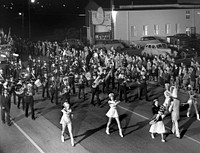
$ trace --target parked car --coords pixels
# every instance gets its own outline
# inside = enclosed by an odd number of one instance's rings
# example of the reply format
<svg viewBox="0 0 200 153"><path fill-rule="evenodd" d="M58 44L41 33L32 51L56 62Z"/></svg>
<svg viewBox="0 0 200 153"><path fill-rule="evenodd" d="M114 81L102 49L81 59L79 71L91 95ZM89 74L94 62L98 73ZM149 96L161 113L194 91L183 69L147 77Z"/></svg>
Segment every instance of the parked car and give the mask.
<svg viewBox="0 0 200 153"><path fill-rule="evenodd" d="M161 39L161 37L155 36L143 36L145 37L141 37L140 40L132 41L131 44L131 48L135 48L139 49L144 48L146 44L151 43L155 43L164 42L164 39Z"/></svg>
<svg viewBox="0 0 200 153"><path fill-rule="evenodd" d="M84 47L83 41L82 43L79 39L67 39L63 41L63 45L66 46L77 49L83 49Z"/></svg>
<svg viewBox="0 0 200 153"><path fill-rule="evenodd" d="M153 56L151 55L157 56L161 56L166 57L167 55L174 56L174 53L172 53L171 49L167 47L167 44L161 43L150 43L146 44L144 49L141 53L142 56Z"/></svg>
<svg viewBox="0 0 200 153"><path fill-rule="evenodd" d="M192 39L192 38L185 33L178 33L180 34L176 34L172 36L167 36L167 42L171 48L175 49L173 50L178 50L186 46L189 46L189 42L194 39Z"/></svg>
<svg viewBox="0 0 200 153"><path fill-rule="evenodd" d="M108 50L112 48L118 51L120 51L125 48L125 47L121 41L119 40L104 40L100 41L97 41L95 45L94 44L94 48L102 48Z"/></svg>
<svg viewBox="0 0 200 153"><path fill-rule="evenodd" d="M184 59L192 57L198 57L199 54L197 50L196 49L189 46L188 46L181 48L177 53L177 58L180 58Z"/></svg>

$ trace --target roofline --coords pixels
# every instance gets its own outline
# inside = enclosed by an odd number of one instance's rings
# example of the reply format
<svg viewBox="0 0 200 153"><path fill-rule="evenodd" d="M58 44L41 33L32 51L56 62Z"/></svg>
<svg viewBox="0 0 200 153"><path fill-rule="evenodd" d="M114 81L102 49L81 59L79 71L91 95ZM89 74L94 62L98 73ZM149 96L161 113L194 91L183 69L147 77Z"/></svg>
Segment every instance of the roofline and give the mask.
<svg viewBox="0 0 200 153"><path fill-rule="evenodd" d="M141 9L170 9L168 8L173 9L195 9L200 8L200 3L199 5L195 4L188 5L172 4L165 4L161 5L121 5L120 4L119 9L114 9L117 10L129 10L138 9L136 10Z"/></svg>

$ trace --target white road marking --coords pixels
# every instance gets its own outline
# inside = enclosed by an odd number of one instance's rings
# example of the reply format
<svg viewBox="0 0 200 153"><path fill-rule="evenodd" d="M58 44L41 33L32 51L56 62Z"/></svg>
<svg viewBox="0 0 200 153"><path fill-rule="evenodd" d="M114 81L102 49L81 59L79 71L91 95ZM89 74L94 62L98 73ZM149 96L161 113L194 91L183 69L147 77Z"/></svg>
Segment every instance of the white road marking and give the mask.
<svg viewBox="0 0 200 153"><path fill-rule="evenodd" d="M149 120L151 119L140 114L130 110L124 107L119 105L119 107L129 112L138 116L147 120ZM200 141L197 140L193 138L186 135L183 136L187 138L188 138L188 139L197 143L200 144ZM167 129L172 129L170 128L166 126Z"/></svg>
<svg viewBox="0 0 200 153"><path fill-rule="evenodd" d="M23 130L22 131L22 127L21 129L17 124L18 123L16 123L13 121L12 120L13 123L22 134L35 146L40 153L45 153L33 140L33 139L29 138L31 137L27 135L29 134L25 134L27 133Z"/></svg>

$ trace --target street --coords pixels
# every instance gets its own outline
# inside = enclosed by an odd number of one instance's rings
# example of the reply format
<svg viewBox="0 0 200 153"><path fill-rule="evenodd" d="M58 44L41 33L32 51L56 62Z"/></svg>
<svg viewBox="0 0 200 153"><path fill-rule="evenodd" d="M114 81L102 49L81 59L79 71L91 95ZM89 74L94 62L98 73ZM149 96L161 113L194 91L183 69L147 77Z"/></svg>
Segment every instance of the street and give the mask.
<svg viewBox="0 0 200 153"><path fill-rule="evenodd" d="M195 116L188 118L186 116L186 111L183 107L181 110L181 119L179 125L182 139L178 139L170 132L171 122L170 116L168 116L163 120L168 131L166 134L166 143L161 142L161 136L156 134L156 138L153 140L150 135L149 130L149 120L152 116L151 109L151 101L147 102L142 100L135 100L136 89L133 89L128 95L129 99L129 103L121 102L118 109L119 110L121 125L123 130L124 138L119 137L117 123L113 120L110 131L111 135L106 135L105 130L107 121L107 117L105 115L109 108L107 101L107 95L100 94L101 102L102 102L101 106L94 106L90 104L91 93L88 93L85 101L78 99L76 95L72 95L72 107L74 115L73 122L73 132L75 140L75 147L71 146L67 130L66 133L66 139L63 144L60 139L61 130L61 126L59 123L61 116L61 106L50 103L50 100L42 100L40 93L34 97L35 99L36 121L32 120L31 117L25 118L23 110L19 109L12 103L11 115L14 123L10 128L5 124L0 123L0 129L1 133L0 142L0 153L63 153L65 152L70 153L76 152L77 153L130 153L161 153L159 152L168 153L174 152L179 153L186 153L191 152L195 153L199 152L198 150L200 142L200 122L196 120ZM164 101L163 93L164 89L161 87L153 85L149 85L148 91L149 98L152 100L158 97L160 104ZM179 91L179 97L182 102L186 102L188 97L185 93ZM88 88L86 92L90 92Z"/></svg>

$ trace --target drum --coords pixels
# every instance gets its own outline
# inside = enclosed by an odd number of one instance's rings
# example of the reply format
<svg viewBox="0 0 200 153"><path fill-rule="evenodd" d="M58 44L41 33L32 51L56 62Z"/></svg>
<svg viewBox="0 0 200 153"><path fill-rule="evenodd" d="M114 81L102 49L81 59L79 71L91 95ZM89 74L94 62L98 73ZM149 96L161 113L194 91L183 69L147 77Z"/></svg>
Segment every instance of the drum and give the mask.
<svg viewBox="0 0 200 153"><path fill-rule="evenodd" d="M74 77L75 79L75 83L78 83L79 77L78 73L77 75L76 73Z"/></svg>
<svg viewBox="0 0 200 153"><path fill-rule="evenodd" d="M87 80L91 80L91 73L89 72L88 71L85 75L85 76Z"/></svg>
<svg viewBox="0 0 200 153"><path fill-rule="evenodd" d="M34 84L38 87L42 86L42 84L40 80L41 79L37 79Z"/></svg>

